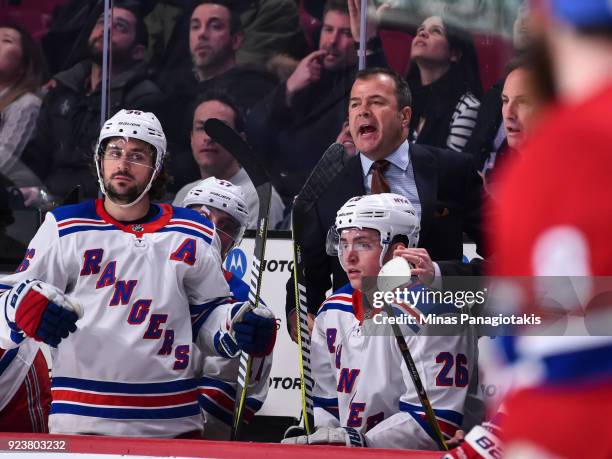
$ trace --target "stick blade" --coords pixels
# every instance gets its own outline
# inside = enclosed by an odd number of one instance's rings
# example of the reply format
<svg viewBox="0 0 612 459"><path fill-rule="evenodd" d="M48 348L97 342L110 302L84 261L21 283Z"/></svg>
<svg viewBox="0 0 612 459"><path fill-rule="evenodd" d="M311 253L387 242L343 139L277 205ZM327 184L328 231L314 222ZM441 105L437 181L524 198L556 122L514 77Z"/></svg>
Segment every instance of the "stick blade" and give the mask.
<svg viewBox="0 0 612 459"><path fill-rule="evenodd" d="M325 152L315 166L298 195L294 204L294 208L299 211L308 212L314 203L345 167L349 157L342 144L333 143Z"/></svg>

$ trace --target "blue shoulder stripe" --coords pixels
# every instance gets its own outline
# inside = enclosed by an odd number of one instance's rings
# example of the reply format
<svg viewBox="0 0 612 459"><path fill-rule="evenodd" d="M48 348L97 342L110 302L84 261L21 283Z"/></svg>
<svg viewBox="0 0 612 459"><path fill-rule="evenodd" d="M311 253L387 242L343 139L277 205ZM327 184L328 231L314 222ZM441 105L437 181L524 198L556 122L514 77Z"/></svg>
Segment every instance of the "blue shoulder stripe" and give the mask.
<svg viewBox="0 0 612 459"><path fill-rule="evenodd" d="M340 304L332 303L327 303L329 304L325 304L317 313L317 316L324 312L332 310L337 310L349 313L354 314L353 306Z"/></svg>
<svg viewBox="0 0 612 459"><path fill-rule="evenodd" d="M95 200L88 200L81 203L72 205L62 206L51 211L57 222L59 222L71 218L82 218L93 219L102 221L102 218L96 213L95 206Z"/></svg>
<svg viewBox="0 0 612 459"><path fill-rule="evenodd" d="M85 225L80 226L74 226L64 229L60 229L58 233L60 237L79 232L88 231L120 231L120 229L116 227L111 225L107 226L99 226L95 225L91 226Z"/></svg>
<svg viewBox="0 0 612 459"><path fill-rule="evenodd" d="M331 296L338 294L347 294L352 295L354 291L354 290L349 282L343 286L339 288L330 295Z"/></svg>

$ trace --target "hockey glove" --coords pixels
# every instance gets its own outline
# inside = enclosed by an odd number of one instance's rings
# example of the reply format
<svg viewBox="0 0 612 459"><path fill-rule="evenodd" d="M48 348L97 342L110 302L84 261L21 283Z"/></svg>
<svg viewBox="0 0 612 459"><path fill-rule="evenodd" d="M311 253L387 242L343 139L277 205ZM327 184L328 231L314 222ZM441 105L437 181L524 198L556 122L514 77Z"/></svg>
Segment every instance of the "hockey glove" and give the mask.
<svg viewBox="0 0 612 459"><path fill-rule="evenodd" d="M27 336L43 342L53 347L57 347L61 340L77 329L75 322L83 316L83 306L77 301L67 297L56 287L38 280L27 280L14 287L3 296L5 317L12 331L11 336L14 342L19 343Z"/></svg>
<svg viewBox="0 0 612 459"><path fill-rule="evenodd" d="M309 445L329 445L353 447L366 447L366 441L362 434L353 428L349 427L340 427L334 428L324 427L320 427L312 435L304 435L291 438L287 438L281 441L282 444Z"/></svg>
<svg viewBox="0 0 612 459"><path fill-rule="evenodd" d="M253 308L249 301L231 307L226 324L215 337L215 346L220 354L229 358L235 357L241 350L255 357L261 357L271 353L276 339L276 322L273 313L266 307Z"/></svg>
<svg viewBox="0 0 612 459"><path fill-rule="evenodd" d="M500 431L498 427L491 423L483 423L472 428L465 438L465 441L455 448L447 452L441 459L500 459L503 455L503 450L502 443L500 439Z"/></svg>

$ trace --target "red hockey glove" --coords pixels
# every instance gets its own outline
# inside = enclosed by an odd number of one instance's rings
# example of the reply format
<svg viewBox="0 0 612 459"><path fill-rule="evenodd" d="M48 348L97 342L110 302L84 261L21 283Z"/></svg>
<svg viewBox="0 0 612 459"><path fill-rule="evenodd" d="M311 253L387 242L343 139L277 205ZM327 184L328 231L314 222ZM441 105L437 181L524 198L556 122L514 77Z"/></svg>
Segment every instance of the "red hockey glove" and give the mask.
<svg viewBox="0 0 612 459"><path fill-rule="evenodd" d="M38 280L27 280L12 288L3 296L5 317L12 331L11 338L17 343L24 339L24 335L46 343L56 348L61 340L67 337L69 333L76 331L75 323L83 314L83 306L77 301L67 297L56 287Z"/></svg>

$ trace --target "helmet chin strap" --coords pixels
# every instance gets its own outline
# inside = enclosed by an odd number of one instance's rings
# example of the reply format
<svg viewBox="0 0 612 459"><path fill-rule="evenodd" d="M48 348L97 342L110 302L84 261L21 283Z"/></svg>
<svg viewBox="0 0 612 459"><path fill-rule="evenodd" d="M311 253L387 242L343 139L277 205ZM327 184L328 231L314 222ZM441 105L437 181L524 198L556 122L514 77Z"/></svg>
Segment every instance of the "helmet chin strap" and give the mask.
<svg viewBox="0 0 612 459"><path fill-rule="evenodd" d="M390 244L381 242L382 248L381 253L379 259L379 268L383 268L382 267L384 264L384 257L386 256L387 252L390 247Z"/></svg>

